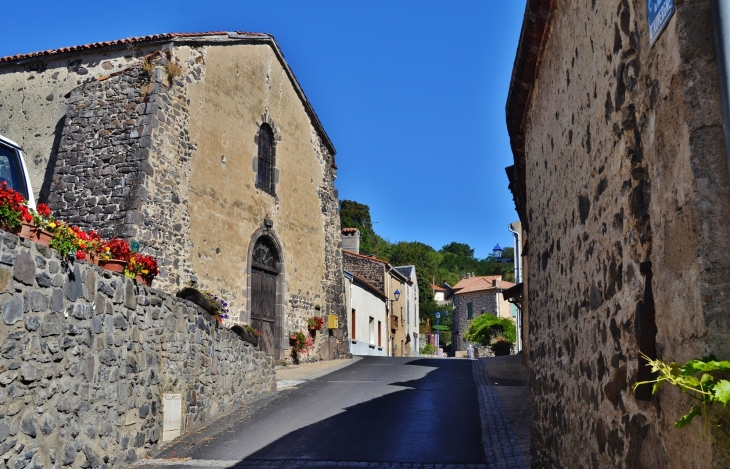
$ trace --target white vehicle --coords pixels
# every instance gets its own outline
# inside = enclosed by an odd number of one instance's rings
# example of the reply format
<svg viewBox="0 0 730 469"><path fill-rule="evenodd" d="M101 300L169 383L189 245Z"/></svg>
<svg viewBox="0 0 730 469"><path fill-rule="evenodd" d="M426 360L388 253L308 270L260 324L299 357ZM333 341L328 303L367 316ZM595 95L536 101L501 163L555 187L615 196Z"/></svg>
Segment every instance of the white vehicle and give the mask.
<svg viewBox="0 0 730 469"><path fill-rule="evenodd" d="M0 135L0 183L5 181L9 187L21 193L28 201L28 207L35 209L36 205L27 169L20 146L16 143Z"/></svg>

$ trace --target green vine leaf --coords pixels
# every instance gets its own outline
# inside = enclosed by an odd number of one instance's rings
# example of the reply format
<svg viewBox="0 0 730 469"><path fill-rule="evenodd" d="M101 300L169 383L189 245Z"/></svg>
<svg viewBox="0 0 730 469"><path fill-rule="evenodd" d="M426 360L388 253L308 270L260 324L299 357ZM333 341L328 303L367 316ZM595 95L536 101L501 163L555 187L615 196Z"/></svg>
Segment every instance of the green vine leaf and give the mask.
<svg viewBox="0 0 730 469"><path fill-rule="evenodd" d="M694 417L702 414L702 407L698 404L694 404L688 413L682 417L674 424L675 428L684 428L690 424Z"/></svg>
<svg viewBox="0 0 730 469"><path fill-rule="evenodd" d="M730 361L718 361L720 362L715 362L717 365L717 369L720 370L725 370L730 371Z"/></svg>
<svg viewBox="0 0 730 469"><path fill-rule="evenodd" d="M730 401L730 381L724 380L720 380L714 387L713 391L717 400L723 403L723 405L727 405L728 401Z"/></svg>

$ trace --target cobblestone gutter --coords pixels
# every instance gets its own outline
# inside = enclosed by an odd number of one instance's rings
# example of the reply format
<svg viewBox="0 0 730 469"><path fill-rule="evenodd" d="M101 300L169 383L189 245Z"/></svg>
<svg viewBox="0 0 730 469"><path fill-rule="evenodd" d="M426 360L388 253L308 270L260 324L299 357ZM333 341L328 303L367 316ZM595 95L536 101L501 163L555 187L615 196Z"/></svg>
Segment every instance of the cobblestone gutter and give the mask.
<svg viewBox="0 0 730 469"><path fill-rule="evenodd" d="M274 359L248 346L189 303L85 263L64 264L55 251L0 231L0 412L0 467L120 467L145 456L162 443L164 393L181 394L181 434L198 427L240 403L270 391L275 384Z"/></svg>

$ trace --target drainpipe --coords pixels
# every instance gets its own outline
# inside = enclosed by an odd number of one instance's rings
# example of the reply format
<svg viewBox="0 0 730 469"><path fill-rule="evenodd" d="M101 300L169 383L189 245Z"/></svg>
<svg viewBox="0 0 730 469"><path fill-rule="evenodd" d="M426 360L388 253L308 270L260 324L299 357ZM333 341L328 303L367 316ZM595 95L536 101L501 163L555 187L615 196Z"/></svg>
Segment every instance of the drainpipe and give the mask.
<svg viewBox="0 0 730 469"><path fill-rule="evenodd" d="M514 246L515 279L515 284L519 284L522 280L521 275L521 233L519 233L512 228L512 224L508 224L508 230L513 234L515 239ZM517 352L522 351L522 311L521 307L517 307Z"/></svg>
<svg viewBox="0 0 730 469"><path fill-rule="evenodd" d="M716 59L718 67L718 73L722 112L723 118L723 127L725 138L726 159L730 178L730 102L728 94L730 87L730 58L727 53L730 52L730 2L722 0L711 0L716 52Z"/></svg>
<svg viewBox="0 0 730 469"><path fill-rule="evenodd" d="M508 224L508 230L513 234L515 239L514 246L514 253L515 273L515 277L516 283L520 283L522 281L521 276L521 256L520 252L521 246L520 237L521 239L521 234L516 231L512 229L512 224Z"/></svg>

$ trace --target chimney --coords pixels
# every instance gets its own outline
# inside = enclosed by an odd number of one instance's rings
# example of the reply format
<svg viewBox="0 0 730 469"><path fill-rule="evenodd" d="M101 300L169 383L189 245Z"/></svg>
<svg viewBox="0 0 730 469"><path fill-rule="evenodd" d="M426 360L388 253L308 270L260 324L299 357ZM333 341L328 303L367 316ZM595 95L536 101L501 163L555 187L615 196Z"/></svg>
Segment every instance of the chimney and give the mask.
<svg viewBox="0 0 730 469"><path fill-rule="evenodd" d="M497 285L497 280L495 277L492 282L494 287L498 286Z"/></svg>
<svg viewBox="0 0 730 469"><path fill-rule="evenodd" d="M343 228L341 233L342 237L342 241L341 243L342 249L359 255L360 235L360 231L356 228Z"/></svg>

